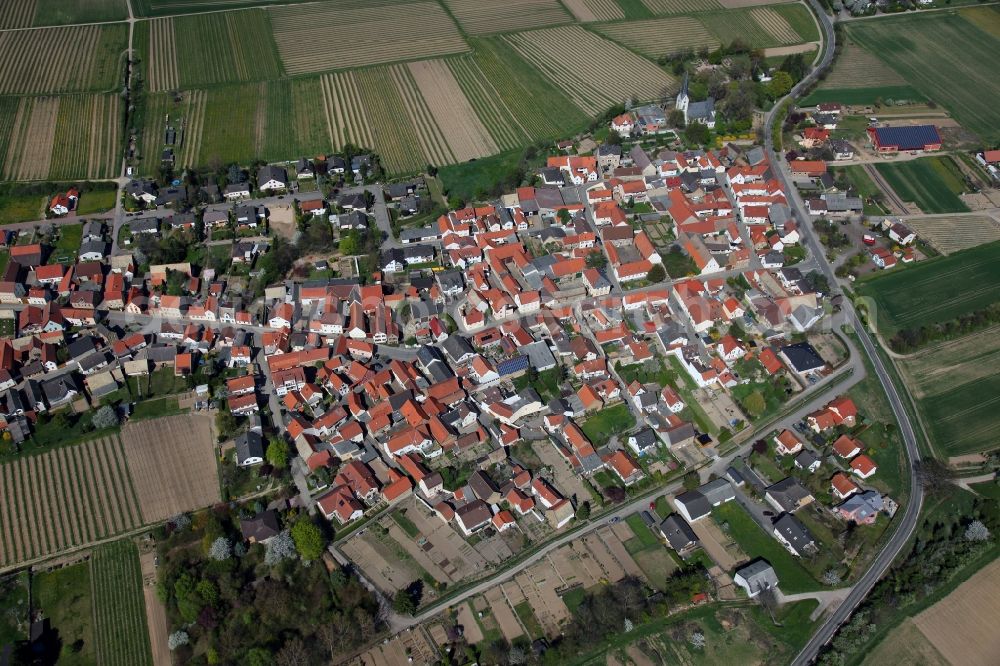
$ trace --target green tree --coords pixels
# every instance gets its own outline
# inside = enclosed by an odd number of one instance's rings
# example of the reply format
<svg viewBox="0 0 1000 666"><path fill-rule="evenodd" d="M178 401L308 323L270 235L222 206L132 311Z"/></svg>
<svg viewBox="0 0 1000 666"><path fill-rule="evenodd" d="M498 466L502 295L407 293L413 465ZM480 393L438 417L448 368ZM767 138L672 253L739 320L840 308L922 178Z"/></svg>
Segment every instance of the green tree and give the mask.
<svg viewBox="0 0 1000 666"><path fill-rule="evenodd" d="M393 607L394 611L402 615L414 615L416 610L416 605L411 595L406 588L396 591L393 601Z"/></svg>
<svg viewBox="0 0 1000 666"><path fill-rule="evenodd" d="M651 282L662 282L666 277L666 271L662 264L654 264L652 268L647 275L647 279Z"/></svg>
<svg viewBox="0 0 1000 666"><path fill-rule="evenodd" d="M768 84L768 92L776 99L785 96L791 89L794 83L791 74L785 71L779 71L774 74L772 79Z"/></svg>
<svg viewBox="0 0 1000 666"><path fill-rule="evenodd" d="M580 504L577 510L576 515L577 520L585 520L589 518L591 513L591 507L589 501L585 501Z"/></svg>
<svg viewBox="0 0 1000 666"><path fill-rule="evenodd" d="M756 417L763 413L766 408L766 402L764 397L759 391L755 391L744 398L743 405L744 409L752 416Z"/></svg>
<svg viewBox="0 0 1000 666"><path fill-rule="evenodd" d="M294 524L291 530L291 535L295 543L296 549L303 560L315 560L320 558L326 545L326 540L322 532L312 521L307 518L303 518Z"/></svg>
<svg viewBox="0 0 1000 666"><path fill-rule="evenodd" d="M564 208L560 208L557 213L558 218L564 225L569 223L571 221L572 217L568 209Z"/></svg>
<svg viewBox="0 0 1000 666"><path fill-rule="evenodd" d="M696 122L688 125L684 131L684 135L687 142L694 145L704 145L710 140L710 131L708 127L701 123Z"/></svg>
<svg viewBox="0 0 1000 666"><path fill-rule="evenodd" d="M685 474L682 480L683 487L687 490L693 490L700 485L700 481L698 473L693 470Z"/></svg>
<svg viewBox="0 0 1000 666"><path fill-rule="evenodd" d="M223 441L232 435L238 427L237 419L228 408L223 408L216 414L216 427L219 441Z"/></svg>
<svg viewBox="0 0 1000 666"><path fill-rule="evenodd" d="M286 468L288 464L288 448L284 441L276 437L270 439L266 452L266 457L269 463L275 468L281 470Z"/></svg>
<svg viewBox="0 0 1000 666"><path fill-rule="evenodd" d="M599 269L605 267L607 264L607 259L603 252L598 250L589 253L586 258L586 264L588 268L592 268Z"/></svg>

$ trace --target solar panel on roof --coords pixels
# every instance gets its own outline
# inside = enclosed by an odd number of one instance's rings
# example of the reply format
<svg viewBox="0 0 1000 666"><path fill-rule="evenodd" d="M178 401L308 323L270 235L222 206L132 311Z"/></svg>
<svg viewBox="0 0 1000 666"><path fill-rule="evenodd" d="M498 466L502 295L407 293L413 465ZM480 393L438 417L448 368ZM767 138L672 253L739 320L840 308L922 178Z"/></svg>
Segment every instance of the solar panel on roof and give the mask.
<svg viewBox="0 0 1000 666"><path fill-rule="evenodd" d="M927 144L940 144L941 140L937 128L933 125L878 127L875 131L879 145L886 146L896 146L901 150L922 150Z"/></svg>
<svg viewBox="0 0 1000 666"><path fill-rule="evenodd" d="M497 372L502 376L512 374L527 369L530 360L525 356L518 356L504 361L497 365Z"/></svg>

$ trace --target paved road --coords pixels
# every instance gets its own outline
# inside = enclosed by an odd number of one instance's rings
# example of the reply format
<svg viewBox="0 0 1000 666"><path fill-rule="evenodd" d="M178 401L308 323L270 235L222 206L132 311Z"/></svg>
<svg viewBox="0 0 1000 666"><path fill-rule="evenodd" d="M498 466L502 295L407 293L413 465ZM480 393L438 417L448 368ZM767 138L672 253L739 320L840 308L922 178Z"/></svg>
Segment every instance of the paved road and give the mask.
<svg viewBox="0 0 1000 666"><path fill-rule="evenodd" d="M834 635L889 567L914 532L923 502L923 492L913 463L920 458L915 434L901 399L870 337L857 316L850 301L844 298L844 311L848 321L857 333L863 350L869 359L888 398L894 414L899 424L910 466L910 496L895 532L868 569L849 592L844 602L828 616L793 662L794 666L803 666L814 661L822 648ZM789 203L801 221L807 222L809 218L802 199L792 184L787 165L780 155L774 154L773 119L777 106L768 114L765 123L765 150L772 156L776 174L789 195ZM820 19L826 48L816 68L790 92L789 99L796 99L831 63L835 44L833 23L817 0L809 0L813 10ZM828 263L810 224L800 224L805 241L832 285L838 284L832 268Z"/></svg>

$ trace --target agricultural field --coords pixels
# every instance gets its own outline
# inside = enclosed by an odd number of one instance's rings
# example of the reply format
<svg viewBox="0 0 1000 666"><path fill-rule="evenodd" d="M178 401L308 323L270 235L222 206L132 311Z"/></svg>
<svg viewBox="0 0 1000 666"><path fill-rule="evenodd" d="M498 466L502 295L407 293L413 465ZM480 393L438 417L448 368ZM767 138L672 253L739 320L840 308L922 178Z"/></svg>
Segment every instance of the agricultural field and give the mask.
<svg viewBox="0 0 1000 666"><path fill-rule="evenodd" d="M127 43L127 27L124 23L73 27L62 27L0 32L0 94L35 94L118 90L123 75L124 53Z"/></svg>
<svg viewBox="0 0 1000 666"><path fill-rule="evenodd" d="M847 42L829 74L820 85L819 89L841 89L882 88L908 85L906 80L897 72L877 57L854 42Z"/></svg>
<svg viewBox="0 0 1000 666"><path fill-rule="evenodd" d="M470 105L479 119L485 126L498 150L494 152L512 149L529 141L533 138L515 117L496 89L486 76L474 58L470 56L462 56L441 61L450 69L454 79L460 88L462 95Z"/></svg>
<svg viewBox="0 0 1000 666"><path fill-rule="evenodd" d="M0 6L0 29L25 28L35 26L52 26L82 23L117 21L127 19L126 0L5 0Z"/></svg>
<svg viewBox="0 0 1000 666"><path fill-rule="evenodd" d="M1000 108L994 103L1000 92L1000 80L995 76L1000 64L1000 39L995 32L995 19L989 22L986 17L995 16L997 9L990 6L991 13L964 14L957 11L950 11L885 18L875 21L857 21L845 26L848 37L882 60L900 74L909 84L947 110L964 128L978 134L987 144L1000 140ZM962 49L956 49L955 44L962 44Z"/></svg>
<svg viewBox="0 0 1000 666"><path fill-rule="evenodd" d="M921 238L929 243L942 254L950 254L1000 240L1000 221L985 214L967 214L969 215L913 217L906 218L906 224Z"/></svg>
<svg viewBox="0 0 1000 666"><path fill-rule="evenodd" d="M121 156L121 144L123 129L121 97L115 94L67 96L59 98L58 118L56 123L48 178L54 180L68 180L82 177L96 179L112 178L118 175Z"/></svg>
<svg viewBox="0 0 1000 666"><path fill-rule="evenodd" d="M436 164L446 164L456 160L442 131L448 121L444 116L449 113L449 106L459 101L439 98L432 103L437 113L433 113L420 89L418 83L429 92L435 86L442 82L434 76L438 70L422 66L414 68L403 65L394 65L386 68L388 76L395 88L401 102L397 109L404 109L415 131L414 135L418 141L421 151L427 158L427 163ZM471 119L478 121L471 113ZM480 127L484 136L485 128ZM459 121L455 116L451 121ZM456 116L461 111L456 109Z"/></svg>
<svg viewBox="0 0 1000 666"><path fill-rule="evenodd" d="M756 7L748 9L735 9L697 14L696 18L724 45L738 40L754 48L765 48L818 40L818 30L807 10L801 5L795 4L778 7Z"/></svg>
<svg viewBox="0 0 1000 666"><path fill-rule="evenodd" d="M704 47L715 50L719 45L719 41L696 18L685 16L670 17L629 22L619 22L595 26L600 33L617 42L633 50L653 58L657 58L688 49L698 50Z"/></svg>
<svg viewBox="0 0 1000 666"><path fill-rule="evenodd" d="M438 3L415 2L390 6L354 5L346 8L339 4L321 4L283 7L270 10L274 38L287 74L294 75L379 64L403 60L417 60L467 51L468 47L451 19ZM321 49L303 48L303 44L323 44Z"/></svg>
<svg viewBox="0 0 1000 666"><path fill-rule="evenodd" d="M129 423L122 428L121 436L124 443L124 458L128 465L138 499L137 503L144 523L159 522L177 514L215 504L221 499L214 446L211 435L210 417L199 414L184 414Z"/></svg>
<svg viewBox="0 0 1000 666"><path fill-rule="evenodd" d="M578 21L583 22L612 21L625 18L622 6L614 0L564 0L563 3Z"/></svg>
<svg viewBox="0 0 1000 666"><path fill-rule="evenodd" d="M499 32L509 32L571 22L572 18L557 0L506 0L502 2L485 3L480 0L443 0L450 13L454 16L462 30L469 34L483 34Z"/></svg>
<svg viewBox="0 0 1000 666"><path fill-rule="evenodd" d="M222 9L234 9L250 7L260 7L269 5L280 4L284 5L299 2L312 2L316 0L131 0L131 4L136 17L151 17L202 12ZM395 0L373 0L372 5L376 1L391 3Z"/></svg>
<svg viewBox="0 0 1000 666"><path fill-rule="evenodd" d="M643 4L654 14L659 15L668 15L692 12L710 11L723 9L723 4L718 0L642 0Z"/></svg>
<svg viewBox="0 0 1000 666"><path fill-rule="evenodd" d="M944 659L934 646L915 625L912 619L908 618L883 638L878 644L867 656L863 662L863 666L876 666L887 663L901 663L925 666L949 666L950 662Z"/></svg>
<svg viewBox="0 0 1000 666"><path fill-rule="evenodd" d="M11 564L51 554L129 530L143 523L137 507L136 494L127 468L121 458L122 446L115 436L58 449L3 464L0 468L3 487L11 490L2 497L0 508L0 563Z"/></svg>
<svg viewBox="0 0 1000 666"><path fill-rule="evenodd" d="M150 67L177 71L181 88L195 87L217 83L268 80L280 77L283 69L271 33L269 14L261 9L243 11L214 13L170 19L173 28L162 29L155 43L157 50L151 52ZM173 44L168 40L172 32Z"/></svg>
<svg viewBox="0 0 1000 666"><path fill-rule="evenodd" d="M465 96L456 78L446 63L440 60L414 62L408 65L411 82L401 88L412 89L413 82L417 85L418 91L438 128L443 132L454 161L462 162L500 152L500 148L470 102Z"/></svg>
<svg viewBox="0 0 1000 666"><path fill-rule="evenodd" d="M966 185L961 171L950 156L933 156L896 163L878 163L875 168L903 201L915 203L923 212L928 214L968 212L968 208L958 195L966 191Z"/></svg>
<svg viewBox="0 0 1000 666"><path fill-rule="evenodd" d="M95 548L91 557L91 571L97 659L98 663L114 666L153 666L147 627L138 550L134 542L125 540L109 543Z"/></svg>
<svg viewBox="0 0 1000 666"><path fill-rule="evenodd" d="M1000 611L1000 595L1000 560L995 560L958 587L947 596L913 618L913 623L948 663L972 666L995 664L1000 657L1000 635L995 630L995 619Z"/></svg>
<svg viewBox="0 0 1000 666"><path fill-rule="evenodd" d="M974 452L992 446L995 441L994 431L1000 426L996 416L997 388L1000 384L995 378L995 369L1000 361L1000 328L994 327L938 344L897 360L897 366L921 412L926 416L924 422L934 435L934 442L950 452Z"/></svg>
<svg viewBox="0 0 1000 666"><path fill-rule="evenodd" d="M18 107L13 122L13 129L3 162L3 178L7 180L40 180L46 178L49 173L60 104L60 97L24 97L19 99Z"/></svg>
<svg viewBox="0 0 1000 666"><path fill-rule="evenodd" d="M920 262L913 266L891 272L884 272L859 281L856 292L873 300L875 310L869 307L871 316L883 338L888 339L899 330L944 322L984 307L1000 299L1000 243L991 243L943 257Z"/></svg>
<svg viewBox="0 0 1000 666"><path fill-rule="evenodd" d="M659 99L676 91L676 80L651 62L578 26L568 26L538 30L506 36L505 41L588 114L595 117L609 107L634 99L644 100Z"/></svg>

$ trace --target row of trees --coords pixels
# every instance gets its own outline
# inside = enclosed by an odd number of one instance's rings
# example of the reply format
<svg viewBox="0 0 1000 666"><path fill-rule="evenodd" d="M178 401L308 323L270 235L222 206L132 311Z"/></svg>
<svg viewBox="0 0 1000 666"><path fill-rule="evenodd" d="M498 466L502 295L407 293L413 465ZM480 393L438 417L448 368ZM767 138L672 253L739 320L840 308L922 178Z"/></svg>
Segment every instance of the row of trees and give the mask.
<svg viewBox="0 0 1000 666"><path fill-rule="evenodd" d="M924 325L919 327L900 329L889 341L890 348L899 353L910 353L932 343L954 339L993 326L1000 321L1000 303L993 303L986 307L941 323Z"/></svg>

